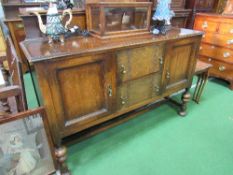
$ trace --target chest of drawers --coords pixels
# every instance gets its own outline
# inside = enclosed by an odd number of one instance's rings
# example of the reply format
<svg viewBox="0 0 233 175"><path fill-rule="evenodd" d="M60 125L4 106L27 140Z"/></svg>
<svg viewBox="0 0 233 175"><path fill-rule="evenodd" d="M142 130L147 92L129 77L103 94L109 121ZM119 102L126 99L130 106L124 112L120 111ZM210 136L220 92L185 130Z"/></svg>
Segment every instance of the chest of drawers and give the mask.
<svg viewBox="0 0 233 175"><path fill-rule="evenodd" d="M210 75L224 79L230 82L230 88L233 89L233 17L214 14L207 14L199 13L196 17L194 27L194 29L203 31L204 33L201 45L199 55L200 53L200 59L206 62L213 64L213 66L210 70Z"/></svg>

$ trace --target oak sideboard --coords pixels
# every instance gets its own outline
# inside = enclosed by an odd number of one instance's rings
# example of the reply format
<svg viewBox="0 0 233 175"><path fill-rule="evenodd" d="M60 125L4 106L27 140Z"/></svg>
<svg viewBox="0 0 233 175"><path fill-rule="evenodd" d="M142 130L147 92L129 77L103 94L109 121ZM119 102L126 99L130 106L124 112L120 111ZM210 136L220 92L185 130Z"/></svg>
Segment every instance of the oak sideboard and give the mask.
<svg viewBox="0 0 233 175"><path fill-rule="evenodd" d="M50 45L46 39L27 39L21 43L22 49L28 60L34 64L40 91L42 103L45 107L49 117L49 124L55 144L59 147L63 138L122 115L126 113L164 98L183 89L186 89L183 94L179 114L184 116L186 113L186 104L189 100L190 96L188 92L192 82L202 33L197 31L174 28L165 35L156 35L148 34L119 38L102 40L94 37L73 37L66 39L65 44L57 43Z"/></svg>

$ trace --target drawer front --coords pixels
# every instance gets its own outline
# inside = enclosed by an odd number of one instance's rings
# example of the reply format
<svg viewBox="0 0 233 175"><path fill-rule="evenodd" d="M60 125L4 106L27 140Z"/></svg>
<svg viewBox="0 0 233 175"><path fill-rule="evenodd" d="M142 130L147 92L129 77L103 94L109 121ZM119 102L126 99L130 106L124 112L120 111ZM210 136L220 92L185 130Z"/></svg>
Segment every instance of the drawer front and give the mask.
<svg viewBox="0 0 233 175"><path fill-rule="evenodd" d="M233 51L229 49L215 46L213 45L206 44L202 44L200 48L200 50L199 54L204 56L209 57L215 58L221 60L225 62L233 63Z"/></svg>
<svg viewBox="0 0 233 175"><path fill-rule="evenodd" d="M152 98L160 94L161 90L160 88L161 86L161 75L160 73L156 73L151 75L124 83L117 88L117 108L120 109L128 107Z"/></svg>
<svg viewBox="0 0 233 175"><path fill-rule="evenodd" d="M225 35L217 34L207 33L203 35L202 41L207 43L219 46L225 47L231 49L233 49L233 35Z"/></svg>
<svg viewBox="0 0 233 175"><path fill-rule="evenodd" d="M195 20L194 29L197 30L198 30L206 32L217 32L217 31L219 24L218 22L213 21L205 20L205 18L198 18Z"/></svg>
<svg viewBox="0 0 233 175"><path fill-rule="evenodd" d="M137 48L121 51L117 53L117 68L118 82L124 82L129 80L133 80L150 74L153 73L161 71L161 69L163 62L163 45L150 45L152 46L140 47L142 48Z"/></svg>
<svg viewBox="0 0 233 175"><path fill-rule="evenodd" d="M233 23L221 23L219 29L219 33L222 34L233 35Z"/></svg>
<svg viewBox="0 0 233 175"><path fill-rule="evenodd" d="M200 60L207 62L212 64L213 66L214 67L210 68L210 74L214 76L216 76L222 78L229 79L233 79L233 64L229 64L219 61L209 58L205 57L200 57Z"/></svg>

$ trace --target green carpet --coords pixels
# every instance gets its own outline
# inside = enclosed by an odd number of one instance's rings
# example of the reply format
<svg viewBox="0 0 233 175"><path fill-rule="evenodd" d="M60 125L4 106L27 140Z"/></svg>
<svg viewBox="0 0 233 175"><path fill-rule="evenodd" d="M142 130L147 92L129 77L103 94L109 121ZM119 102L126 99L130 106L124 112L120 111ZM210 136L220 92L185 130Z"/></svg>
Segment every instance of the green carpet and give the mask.
<svg viewBox="0 0 233 175"><path fill-rule="evenodd" d="M233 92L229 90L224 82L217 80L211 80L207 85L199 105L192 102L188 104L188 116L184 118L179 117L174 109L166 104L137 117L125 123L106 131L80 143L73 145L68 148L68 165L73 175L173 175L233 175Z"/></svg>

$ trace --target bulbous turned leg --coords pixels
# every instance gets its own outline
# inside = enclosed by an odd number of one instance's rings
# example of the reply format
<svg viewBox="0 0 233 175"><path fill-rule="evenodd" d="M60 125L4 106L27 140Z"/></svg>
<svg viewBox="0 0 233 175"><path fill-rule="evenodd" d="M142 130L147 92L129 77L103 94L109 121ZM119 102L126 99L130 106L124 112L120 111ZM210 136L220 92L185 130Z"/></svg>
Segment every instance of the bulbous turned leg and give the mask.
<svg viewBox="0 0 233 175"><path fill-rule="evenodd" d="M66 147L62 146L58 148L55 151L55 156L56 156L59 167L59 168L61 175L71 175L65 162L67 158L67 151Z"/></svg>
<svg viewBox="0 0 233 175"><path fill-rule="evenodd" d="M187 111L186 113L187 107L187 103L190 101L191 97L190 92L189 94L189 89L186 89L182 96L182 102L181 107L179 113L179 115L184 117L185 115L186 117Z"/></svg>

